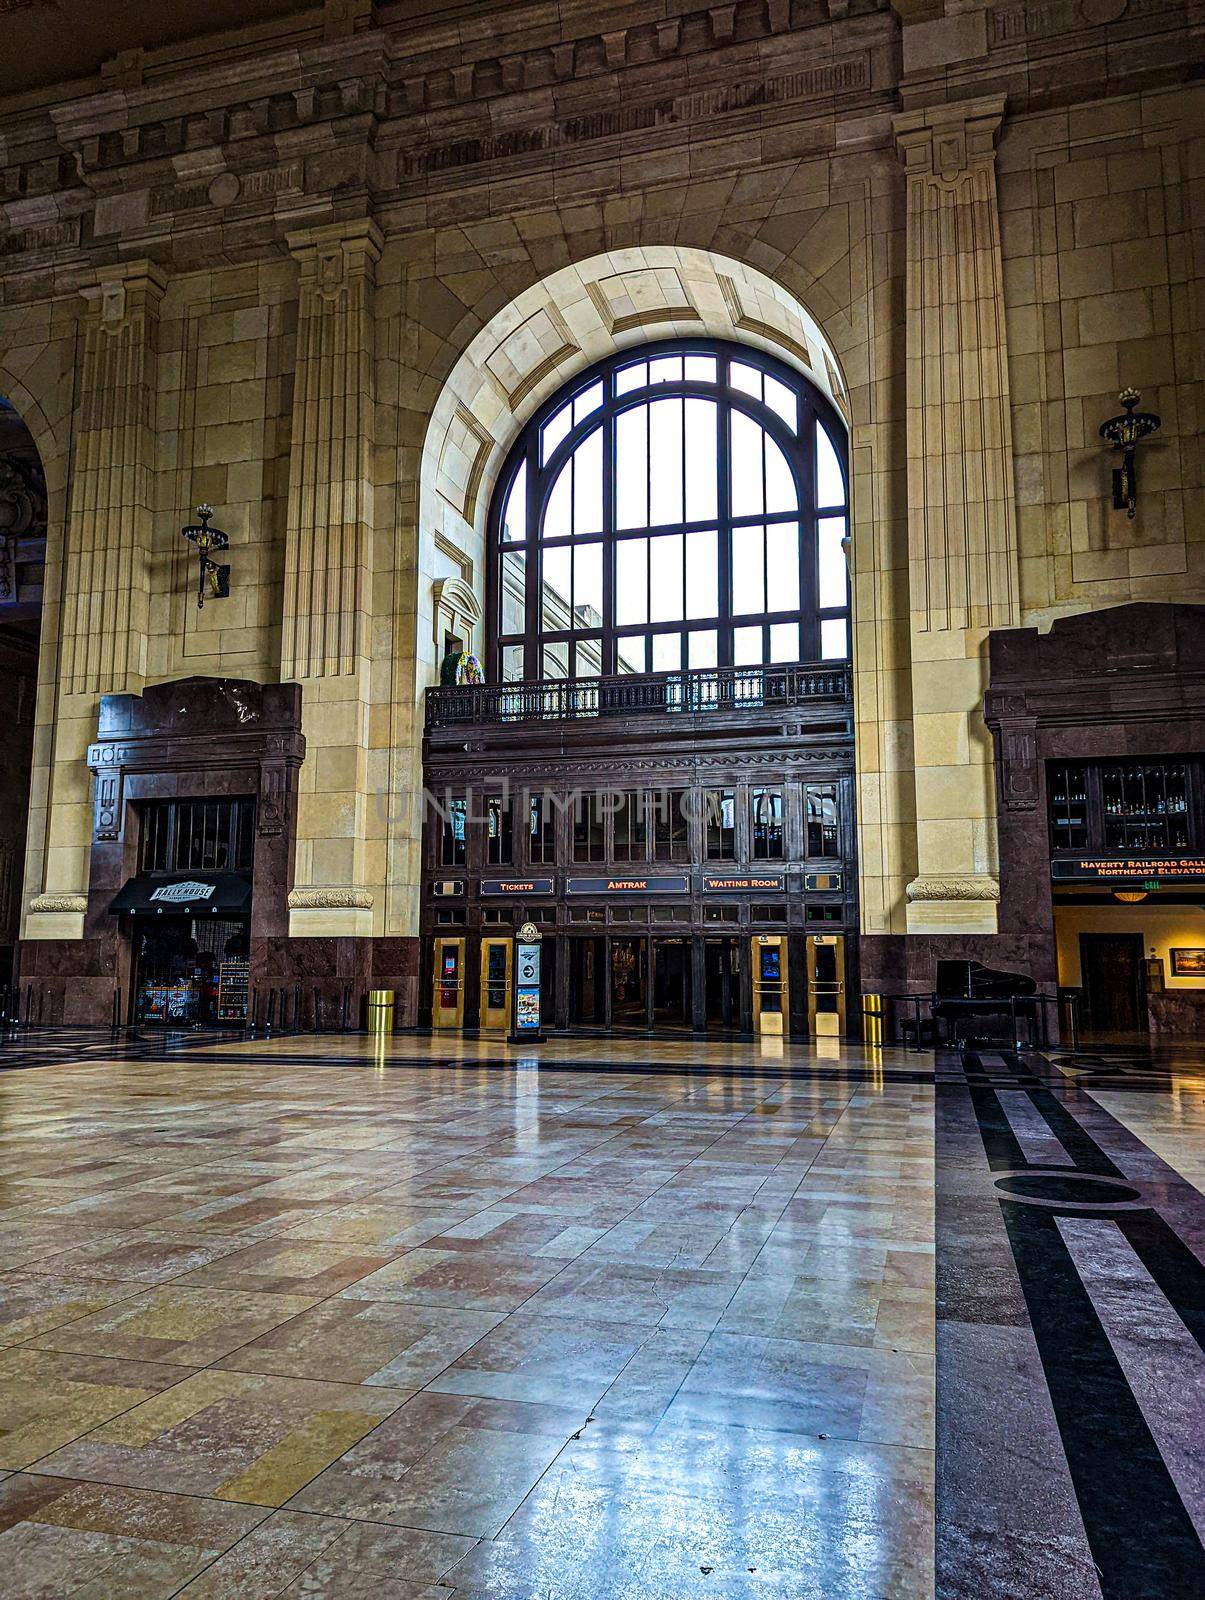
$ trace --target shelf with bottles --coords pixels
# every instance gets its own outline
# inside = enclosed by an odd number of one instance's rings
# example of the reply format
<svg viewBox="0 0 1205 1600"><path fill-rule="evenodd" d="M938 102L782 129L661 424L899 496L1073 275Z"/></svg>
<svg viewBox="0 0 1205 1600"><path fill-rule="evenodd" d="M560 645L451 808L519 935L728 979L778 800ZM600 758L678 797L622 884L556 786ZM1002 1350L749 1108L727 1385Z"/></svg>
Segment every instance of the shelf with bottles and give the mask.
<svg viewBox="0 0 1205 1600"><path fill-rule="evenodd" d="M1050 769L1048 788L1052 845L1056 849L1087 849L1089 842L1088 776L1085 766L1061 764Z"/></svg>

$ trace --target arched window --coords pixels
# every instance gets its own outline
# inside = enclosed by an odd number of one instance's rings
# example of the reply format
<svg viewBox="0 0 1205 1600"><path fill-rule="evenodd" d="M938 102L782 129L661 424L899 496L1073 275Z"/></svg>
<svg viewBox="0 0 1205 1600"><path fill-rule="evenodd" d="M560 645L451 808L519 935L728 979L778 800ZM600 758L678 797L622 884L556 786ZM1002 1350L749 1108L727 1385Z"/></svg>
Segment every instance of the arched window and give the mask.
<svg viewBox="0 0 1205 1600"><path fill-rule="evenodd" d="M491 604L495 675L502 682L847 658L849 653L848 577L843 543L848 527L846 433L837 412L815 388L783 363L743 347L710 342L653 345L606 360L564 390L535 415L508 458L492 511Z"/></svg>

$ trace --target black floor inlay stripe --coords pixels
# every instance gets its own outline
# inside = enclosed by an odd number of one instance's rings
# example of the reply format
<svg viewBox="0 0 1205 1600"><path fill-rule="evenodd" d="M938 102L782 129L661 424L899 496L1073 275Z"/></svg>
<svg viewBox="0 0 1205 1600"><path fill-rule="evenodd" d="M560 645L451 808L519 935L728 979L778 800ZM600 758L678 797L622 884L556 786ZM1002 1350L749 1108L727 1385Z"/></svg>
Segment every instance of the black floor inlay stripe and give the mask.
<svg viewBox="0 0 1205 1600"><path fill-rule="evenodd" d="M1131 1319L1123 1332L1130 1360L1146 1361L1163 1388L1158 1420L1146 1414L1095 1299L1114 1268L1118 1232L1133 1253L1133 1271L1145 1274L1199 1344L1205 1327L1205 1265L1192 1244L1205 1239L1205 1203L1200 1194L1104 1110L1083 1078L1038 1057L946 1057L937 1063L937 1168L938 1423L937 1592L940 1600L981 1600L1003 1591L1013 1600L1193 1600L1205 1594L1204 1504L1185 1504L1194 1485L1178 1482L1159 1440L1190 1456L1200 1441L1200 1372L1152 1340L1143 1350L1143 1327ZM1074 1059L1110 1090L1154 1090L1161 1078L1199 1068L1192 1051L1186 1063L1134 1055L1125 1061ZM1025 1154L1039 1118L1062 1152L1043 1161ZM1008 1114L1025 1101L1029 1108L1016 1127ZM1075 1254L1064 1229L1075 1229Z"/></svg>

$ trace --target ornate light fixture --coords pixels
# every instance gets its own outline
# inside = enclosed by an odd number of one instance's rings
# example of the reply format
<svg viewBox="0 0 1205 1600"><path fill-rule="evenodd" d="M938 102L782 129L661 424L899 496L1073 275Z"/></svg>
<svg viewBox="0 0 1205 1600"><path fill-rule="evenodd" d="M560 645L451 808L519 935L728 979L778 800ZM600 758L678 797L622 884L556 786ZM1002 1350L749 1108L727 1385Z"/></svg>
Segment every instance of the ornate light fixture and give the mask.
<svg viewBox="0 0 1205 1600"><path fill-rule="evenodd" d="M1138 442L1154 434L1160 426L1161 418L1155 413L1134 411L1141 397L1137 390L1127 387L1117 396L1124 409L1123 413L1109 419L1100 426L1098 434L1124 453L1122 466L1113 470L1113 509L1126 509L1129 520L1135 517L1137 492L1135 462L1135 449Z"/></svg>
<svg viewBox="0 0 1205 1600"><path fill-rule="evenodd" d="M1119 902L1127 904L1139 903L1147 899L1147 891L1123 890L1113 890L1113 898Z"/></svg>
<svg viewBox="0 0 1205 1600"><path fill-rule="evenodd" d="M199 524L185 525L181 530L182 535L196 547L199 557L197 608L203 610L207 584L214 599L226 598L229 594L229 564L219 564L211 559L210 551L227 549L230 541L226 533L209 525L213 512L213 507L203 504L196 508Z"/></svg>

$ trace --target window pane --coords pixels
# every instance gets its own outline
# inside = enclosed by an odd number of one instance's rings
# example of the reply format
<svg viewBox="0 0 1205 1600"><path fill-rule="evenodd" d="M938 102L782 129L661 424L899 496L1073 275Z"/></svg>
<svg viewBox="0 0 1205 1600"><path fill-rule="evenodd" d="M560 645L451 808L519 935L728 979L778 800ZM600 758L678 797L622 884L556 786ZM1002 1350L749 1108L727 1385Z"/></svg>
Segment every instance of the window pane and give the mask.
<svg viewBox="0 0 1205 1600"><path fill-rule="evenodd" d="M616 642L617 656L617 670L621 673L642 673L646 671L646 636L642 635L620 637Z"/></svg>
<svg viewBox="0 0 1205 1600"><path fill-rule="evenodd" d="M820 423L816 424L816 453L817 507L822 508L844 506L846 498L844 480L837 455L827 431Z"/></svg>
<svg viewBox="0 0 1205 1600"><path fill-rule="evenodd" d="M787 624L771 624L770 629L770 660L774 663L792 663L800 660L799 626L795 623Z"/></svg>
<svg viewBox="0 0 1205 1600"><path fill-rule="evenodd" d="M755 421L743 413L733 409L730 415L731 514L735 517L763 514L764 508L764 491L762 473L762 447L763 431Z"/></svg>
<svg viewBox="0 0 1205 1600"><path fill-rule="evenodd" d="M573 663L573 677L577 680L597 678L601 671L601 641L598 637L575 640ZM595 710L597 705L583 702L582 709Z"/></svg>
<svg viewBox="0 0 1205 1600"><path fill-rule="evenodd" d="M762 375L760 370L744 363L733 361L730 366L730 380L732 387L757 399L762 400Z"/></svg>
<svg viewBox="0 0 1205 1600"><path fill-rule="evenodd" d="M569 647L566 642L545 646L542 653L542 676L546 678L564 678L568 676L568 653Z"/></svg>
<svg viewBox="0 0 1205 1600"><path fill-rule="evenodd" d="M503 515L503 538L510 542L520 541L526 538L526 498L527 464L524 460L515 475L512 486L507 498Z"/></svg>
<svg viewBox="0 0 1205 1600"><path fill-rule="evenodd" d="M717 514L716 500L717 478L717 426L718 408L713 401L688 398L685 402L686 521L712 520Z"/></svg>
<svg viewBox="0 0 1205 1600"><path fill-rule="evenodd" d="M796 523L771 525L766 531L766 570L767 610L777 612L797 610L800 602L799 563L799 529Z"/></svg>
<svg viewBox="0 0 1205 1600"><path fill-rule="evenodd" d="M521 634L524 630L526 610L525 603L526 568L526 554L515 551L504 552L502 560L502 587L501 632L505 635Z"/></svg>
<svg viewBox="0 0 1205 1600"><path fill-rule="evenodd" d="M648 525L648 407L637 406L619 414L615 421L616 451L615 472L616 526L621 529L644 527Z"/></svg>
<svg viewBox="0 0 1205 1600"><path fill-rule="evenodd" d="M545 538L557 538L569 536L572 530L572 477L573 463L571 457L560 469L546 506L542 531Z"/></svg>
<svg viewBox="0 0 1205 1600"><path fill-rule="evenodd" d="M615 391L618 396L646 387L648 379L646 362L636 362L619 370L616 375L615 384Z"/></svg>
<svg viewBox="0 0 1205 1600"><path fill-rule="evenodd" d="M524 675L524 653L522 645L508 645L502 649L502 681L507 682L521 682Z"/></svg>
<svg viewBox="0 0 1205 1600"><path fill-rule="evenodd" d="M734 633L734 664L738 666L755 665L761 664L763 659L763 631L761 626L735 628Z"/></svg>
<svg viewBox="0 0 1205 1600"><path fill-rule="evenodd" d="M765 454L765 479L766 509L769 514L798 510L798 499L794 476L785 456L775 441L767 435L763 435Z"/></svg>
<svg viewBox="0 0 1205 1600"><path fill-rule="evenodd" d="M681 635L676 633L654 635L652 639L652 671L674 671L682 669Z"/></svg>
<svg viewBox="0 0 1205 1600"><path fill-rule="evenodd" d="M686 617L691 620L715 617L718 612L718 540L715 531L692 532L686 536Z"/></svg>
<svg viewBox="0 0 1205 1600"><path fill-rule="evenodd" d="M716 379L716 359L712 356L696 356L686 356L684 364L686 378L693 381L714 383Z"/></svg>
<svg viewBox="0 0 1205 1600"><path fill-rule="evenodd" d="M566 629L571 625L570 608L572 550L567 546L544 549L542 561L542 628L547 631L557 631Z"/></svg>
<svg viewBox="0 0 1205 1600"><path fill-rule="evenodd" d="M767 373L765 377L765 401L786 423L793 433L798 431L798 401L794 392L788 386Z"/></svg>
<svg viewBox="0 0 1205 1600"><path fill-rule="evenodd" d="M702 669L715 667L717 663L717 633L713 630L691 631L688 637L688 662L691 669Z"/></svg>
<svg viewBox="0 0 1205 1600"><path fill-rule="evenodd" d="M848 624L845 618L822 620L820 629L821 637L821 658L827 660L847 659L849 654L848 639Z"/></svg>
<svg viewBox="0 0 1205 1600"><path fill-rule="evenodd" d="M756 614L765 611L764 529L760 526L734 529L732 533L732 610L734 615Z"/></svg>
<svg viewBox="0 0 1205 1600"><path fill-rule="evenodd" d="M575 424L579 422L599 408L603 401L603 384L600 380L591 385L576 398L573 403L573 419Z"/></svg>
<svg viewBox="0 0 1205 1600"><path fill-rule="evenodd" d="M681 356L655 358L649 362L649 384L681 381L683 374L683 365Z"/></svg>
<svg viewBox="0 0 1205 1600"><path fill-rule="evenodd" d="M618 626L648 621L648 582L647 578L648 540L644 538L623 539L616 543L615 619Z"/></svg>
<svg viewBox="0 0 1205 1600"><path fill-rule="evenodd" d="M652 402L649 407L649 443L651 475L650 525L656 526L680 522L683 516L683 402L680 398Z"/></svg>
<svg viewBox="0 0 1205 1600"><path fill-rule="evenodd" d="M541 437L541 466L546 464L558 446L568 434L572 425L572 405L567 403L543 426Z"/></svg>
<svg viewBox="0 0 1205 1600"><path fill-rule="evenodd" d="M573 585L574 625L595 628L601 623L603 606L602 577L602 543L595 542L577 547L574 552Z"/></svg>
<svg viewBox="0 0 1205 1600"><path fill-rule="evenodd" d="M679 621L683 615L683 582L684 538L682 534L660 535L650 541L650 621Z"/></svg>
<svg viewBox="0 0 1205 1600"><path fill-rule="evenodd" d="M574 478L574 532L576 536L599 534L603 527L602 486L602 428L594 430L577 448L572 458Z"/></svg>
<svg viewBox="0 0 1205 1600"><path fill-rule="evenodd" d="M818 560L819 604L821 608L842 607L847 604L848 592L847 562L842 543L846 528L846 518L821 518L818 525Z"/></svg>

